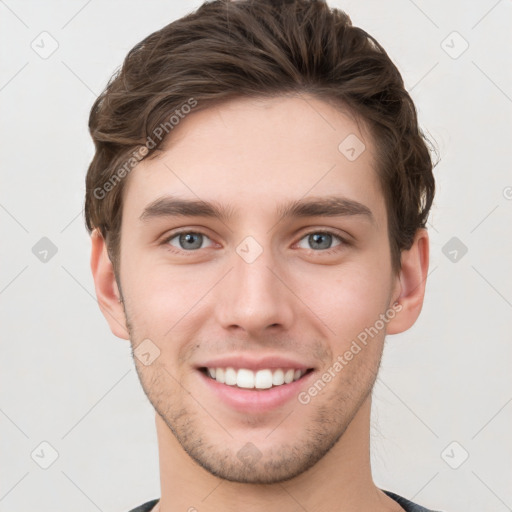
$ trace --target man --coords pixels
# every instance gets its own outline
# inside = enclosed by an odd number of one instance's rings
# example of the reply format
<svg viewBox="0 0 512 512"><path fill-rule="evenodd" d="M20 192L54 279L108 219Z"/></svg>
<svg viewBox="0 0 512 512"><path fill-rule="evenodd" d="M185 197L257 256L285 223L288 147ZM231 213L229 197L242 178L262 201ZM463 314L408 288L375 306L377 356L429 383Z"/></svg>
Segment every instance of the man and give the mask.
<svg viewBox="0 0 512 512"><path fill-rule="evenodd" d="M143 389L155 409L160 461L161 497L138 507L136 511L385 511L424 511L428 510L374 484L370 469L369 434L372 389L378 372L385 336L405 331L414 324L422 308L429 257L428 237L425 226L434 193L431 157L417 121L415 108L398 71L380 45L361 29L352 26L348 16L320 1L216 0L151 35L135 47L92 108L89 127L97 149L87 175L86 220L92 235L92 268L99 305L115 335L131 341L135 364Z"/></svg>

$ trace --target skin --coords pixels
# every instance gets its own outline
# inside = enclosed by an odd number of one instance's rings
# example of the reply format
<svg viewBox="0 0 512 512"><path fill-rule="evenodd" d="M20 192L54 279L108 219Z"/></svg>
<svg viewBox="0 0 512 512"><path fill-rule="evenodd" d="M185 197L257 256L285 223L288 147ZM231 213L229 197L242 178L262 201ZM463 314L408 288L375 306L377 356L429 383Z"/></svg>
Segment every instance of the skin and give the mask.
<svg viewBox="0 0 512 512"><path fill-rule="evenodd" d="M156 159L142 161L128 176L124 196L118 287L102 236L93 232L91 265L99 304L115 336L130 340L134 349L147 338L161 353L149 366L134 358L141 383L156 412L161 481L160 511L292 511L302 507L309 511L378 511L404 510L375 485L371 476L369 445L371 392L379 367L385 335L403 332L413 325L422 308L428 265L428 237L425 229L418 230L410 250L402 252L400 273L392 272L385 203L375 168L374 145L368 132L350 116L319 99L309 96L235 100L191 114L172 131L172 138ZM356 356L306 405L295 399L272 411L244 415L216 398L194 366L214 357L231 354L257 356L268 354L299 358L315 371L300 391L306 391L349 348L352 341L396 303L401 308ZM361 215L280 218L275 206L299 199L325 198L336 194L368 206L374 219ZM229 208L234 216L223 220L205 217L166 216L141 220L141 214L150 203L166 195L214 202ZM337 148L350 133L356 135L367 147L355 161L349 161ZM186 250L174 233L178 228L206 234L201 248ZM246 236L253 236L263 252L250 264L235 251ZM245 464L236 454L249 442L257 448L258 457ZM319 248L307 236L326 229L335 235Z"/></svg>

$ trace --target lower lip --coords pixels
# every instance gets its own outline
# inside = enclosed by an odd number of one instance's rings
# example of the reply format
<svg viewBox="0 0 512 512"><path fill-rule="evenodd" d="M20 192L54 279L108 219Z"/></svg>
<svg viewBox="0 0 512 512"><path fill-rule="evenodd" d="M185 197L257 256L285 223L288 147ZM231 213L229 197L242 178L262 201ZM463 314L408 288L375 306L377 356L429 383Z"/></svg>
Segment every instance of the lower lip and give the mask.
<svg viewBox="0 0 512 512"><path fill-rule="evenodd" d="M206 386L231 408L246 413L262 413L271 411L282 406L291 400L297 400L299 394L308 384L315 372L311 371L296 381L263 390L253 389L245 389L220 383L202 372L197 370Z"/></svg>

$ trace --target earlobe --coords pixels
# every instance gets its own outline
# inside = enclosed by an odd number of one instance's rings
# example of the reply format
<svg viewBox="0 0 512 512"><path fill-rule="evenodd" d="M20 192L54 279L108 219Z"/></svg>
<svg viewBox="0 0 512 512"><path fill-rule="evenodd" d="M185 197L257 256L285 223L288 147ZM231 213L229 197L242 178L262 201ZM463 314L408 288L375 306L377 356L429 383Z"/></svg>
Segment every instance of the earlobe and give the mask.
<svg viewBox="0 0 512 512"><path fill-rule="evenodd" d="M417 230L413 243L410 249L406 251L402 251L401 258L401 269L399 273L399 284L398 282L399 295L396 299L400 307L398 314L387 324L387 334L395 334L403 332L410 328L416 321L421 311L424 298L429 261L429 240L427 230L423 228Z"/></svg>
<svg viewBox="0 0 512 512"><path fill-rule="evenodd" d="M111 261L109 257L104 238L96 228L91 235L91 258L90 262L95 286L96 295L100 309L105 317L113 334L118 337L124 339L129 339L129 334L126 323L126 319L124 310Z"/></svg>

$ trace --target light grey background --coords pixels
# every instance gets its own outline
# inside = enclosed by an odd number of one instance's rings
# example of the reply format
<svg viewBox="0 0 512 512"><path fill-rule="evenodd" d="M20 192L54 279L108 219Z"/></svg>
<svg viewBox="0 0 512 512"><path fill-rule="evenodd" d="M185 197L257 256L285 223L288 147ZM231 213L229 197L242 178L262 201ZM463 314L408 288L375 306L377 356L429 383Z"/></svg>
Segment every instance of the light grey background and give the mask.
<svg viewBox="0 0 512 512"><path fill-rule="evenodd" d="M1 369L0 380L0 511L125 511L160 494L154 414L138 383L128 344L112 336L97 306L89 265L89 241L83 222L84 175L94 150L87 131L88 110L129 49L145 36L200 5L198 1L46 1L0 0L0 103L1 176L0 199L1 241L0 290ZM418 108L422 126L436 141L443 161L436 167L437 195L430 219L431 263L424 309L418 322L408 333L388 337L380 376L376 385L371 435L375 483L432 508L451 512L512 511L512 390L510 374L512 358L512 296L511 257L512 187L511 156L512 95L511 38L512 1L508 0L450 1L393 0L389 1L332 0L329 5L346 9L354 22L378 38L398 66ZM35 244L46 236L57 248L55 256ZM52 449L41 442L48 442L59 456L47 470L39 466L52 462ZM58 47L52 55L45 56L56 40Z"/></svg>

